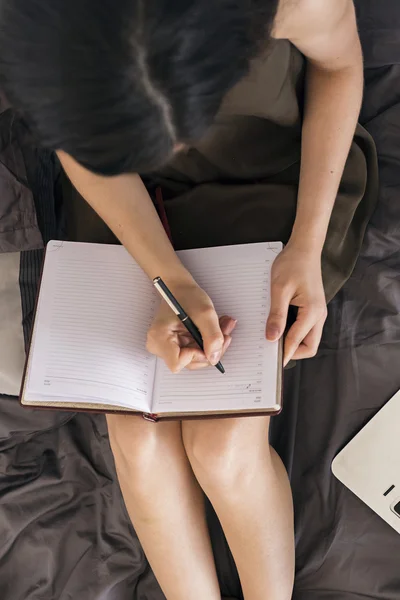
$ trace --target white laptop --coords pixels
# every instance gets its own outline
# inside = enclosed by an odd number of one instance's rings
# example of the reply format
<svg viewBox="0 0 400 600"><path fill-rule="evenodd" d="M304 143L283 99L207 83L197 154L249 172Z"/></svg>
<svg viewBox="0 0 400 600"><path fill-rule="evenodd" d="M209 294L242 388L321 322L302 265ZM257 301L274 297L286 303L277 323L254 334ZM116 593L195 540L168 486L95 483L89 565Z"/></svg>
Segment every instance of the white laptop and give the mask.
<svg viewBox="0 0 400 600"><path fill-rule="evenodd" d="M400 534L400 390L335 458L332 464L333 475L339 480Z"/></svg>

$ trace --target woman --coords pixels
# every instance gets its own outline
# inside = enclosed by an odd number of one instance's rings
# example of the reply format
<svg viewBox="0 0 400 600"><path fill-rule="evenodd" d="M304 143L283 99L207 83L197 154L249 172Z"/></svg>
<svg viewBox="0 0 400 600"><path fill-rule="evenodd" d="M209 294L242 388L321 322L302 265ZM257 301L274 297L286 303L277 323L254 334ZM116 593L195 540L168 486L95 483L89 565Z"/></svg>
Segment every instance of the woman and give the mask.
<svg viewBox="0 0 400 600"><path fill-rule="evenodd" d="M278 340L285 330L289 304L299 309L285 340L285 362L316 355L326 315L326 304L351 272L373 204L365 173L368 140L364 139L364 151L353 149L349 160L364 165L337 196L361 106L363 82L362 58L352 0L174 0L101 0L3 0L1 10L1 73L5 89L46 145L56 150L72 183L114 232L150 278L161 275L200 328L205 344L204 354L192 344L169 309L162 305L149 333L148 350L163 358L173 372L216 365L234 337L235 319L216 315L211 301L178 260L139 174L152 172L151 180L166 189L168 213L176 246L269 239L281 239L288 243L273 267L271 312L267 324L267 339ZM294 574L293 512L288 479L281 461L268 444L269 419L260 418L160 424L156 426L126 416L108 416L109 435L125 503L149 561L168 600L219 600L220 594L204 512L203 490L210 500L220 520L237 565L246 600L285 600L291 598ZM277 58L285 56L285 68L272 70L270 101L274 94L281 99L282 88L301 95L302 61L294 46L308 58L301 146L301 172L296 171L300 146L297 109L278 124L254 108L251 119L233 117L236 91L247 77L246 103L257 101L250 92L253 69L262 74ZM258 203L252 211L243 196L244 190L249 199L264 181L279 195L289 189L290 201L281 226L264 216L265 209ZM267 165L273 164L280 146L282 160L291 160L273 172L257 171L253 159L245 178L241 172L247 158L239 153L243 131L247 136L247 155L259 141L272 149ZM327 231L336 199L343 213L332 217L329 237ZM238 211L233 223L226 193ZM224 167L234 146L236 162ZM202 188L199 202L186 202ZM199 229L207 229L208 238L197 239ZM216 184L221 195L211 204ZM224 110L232 119L217 121ZM257 54L266 58L255 67Z"/></svg>

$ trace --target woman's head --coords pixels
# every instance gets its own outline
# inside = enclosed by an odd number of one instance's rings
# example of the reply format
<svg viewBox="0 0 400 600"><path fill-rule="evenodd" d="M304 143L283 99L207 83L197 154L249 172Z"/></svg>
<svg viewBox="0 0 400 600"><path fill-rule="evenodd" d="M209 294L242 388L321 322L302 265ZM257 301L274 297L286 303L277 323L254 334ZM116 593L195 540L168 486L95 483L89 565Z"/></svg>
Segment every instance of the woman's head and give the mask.
<svg viewBox="0 0 400 600"><path fill-rule="evenodd" d="M246 74L250 60L271 27L276 10L277 0L131 0L2 0L0 6L0 77L10 98L26 116L45 144L53 149L62 149L91 170L107 175L125 172L148 172L162 165L169 159L176 145L195 142L212 122L226 92Z"/></svg>

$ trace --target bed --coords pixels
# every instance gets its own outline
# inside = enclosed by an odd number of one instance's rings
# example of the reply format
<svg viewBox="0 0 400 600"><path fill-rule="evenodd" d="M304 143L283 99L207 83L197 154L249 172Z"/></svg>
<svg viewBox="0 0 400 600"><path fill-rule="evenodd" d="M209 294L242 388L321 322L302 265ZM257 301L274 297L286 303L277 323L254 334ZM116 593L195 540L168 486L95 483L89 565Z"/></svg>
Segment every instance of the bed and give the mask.
<svg viewBox="0 0 400 600"><path fill-rule="evenodd" d="M297 569L293 600L398 600L400 596L400 537L331 476L331 459L400 387L400 4L394 0L358 0L357 5L366 66L366 89L361 121L376 141L380 170L380 199L369 225L360 258L350 280L329 306L329 315L319 353L314 359L298 364L285 375L285 411L273 421L271 440L289 470L295 501ZM162 600L163 596L150 569L127 516L116 478L104 417L24 410L13 395L4 395L0 399L0 597L5 600ZM11 394L19 382L24 345L32 316L34 295L42 254L35 235L28 253L14 247L6 260L8 279L0 286L1 302L8 293L19 299L20 327L9 332L17 367L5 384ZM213 545L223 596L242 599L235 566L213 511L208 507ZM44 216L37 205L38 220L44 241L61 230L54 189L43 188L43 175L35 177L41 196L51 193L55 214ZM54 183L58 177L48 156L41 159L41 169L50 169ZM2 361L10 355L3 350Z"/></svg>

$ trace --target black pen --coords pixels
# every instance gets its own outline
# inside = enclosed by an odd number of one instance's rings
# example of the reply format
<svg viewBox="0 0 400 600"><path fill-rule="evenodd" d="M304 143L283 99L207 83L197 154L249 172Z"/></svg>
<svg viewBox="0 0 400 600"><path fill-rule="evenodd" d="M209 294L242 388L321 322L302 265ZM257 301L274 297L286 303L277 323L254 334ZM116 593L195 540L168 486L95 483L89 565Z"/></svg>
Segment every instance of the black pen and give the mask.
<svg viewBox="0 0 400 600"><path fill-rule="evenodd" d="M160 277L156 277L153 281L155 288L170 307L186 328L200 348L204 351L203 339L199 330L173 295L169 289ZM215 366L223 375L226 371L220 361Z"/></svg>

